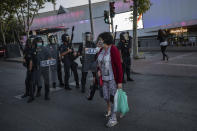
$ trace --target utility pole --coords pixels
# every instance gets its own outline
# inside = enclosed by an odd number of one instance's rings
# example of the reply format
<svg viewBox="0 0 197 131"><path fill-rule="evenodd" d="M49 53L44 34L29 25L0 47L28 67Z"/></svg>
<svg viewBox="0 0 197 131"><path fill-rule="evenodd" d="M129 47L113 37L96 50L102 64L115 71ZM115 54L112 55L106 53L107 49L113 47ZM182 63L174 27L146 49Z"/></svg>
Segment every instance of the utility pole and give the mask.
<svg viewBox="0 0 197 131"><path fill-rule="evenodd" d="M112 33L114 33L114 25L113 27L114 23L113 25L113 19L114 18L110 17L111 19L111 23Z"/></svg>
<svg viewBox="0 0 197 131"><path fill-rule="evenodd" d="M138 1L137 0L133 0L134 3L132 4L134 4L133 9L134 7L133 14L133 48L134 46L133 51L133 56L134 58L138 58L139 57L138 52L138 45L137 30L137 17L138 11L137 13Z"/></svg>
<svg viewBox="0 0 197 131"><path fill-rule="evenodd" d="M92 11L92 7L91 0L89 0L89 8L90 20L91 28L91 32L94 39L94 29L93 22Z"/></svg>

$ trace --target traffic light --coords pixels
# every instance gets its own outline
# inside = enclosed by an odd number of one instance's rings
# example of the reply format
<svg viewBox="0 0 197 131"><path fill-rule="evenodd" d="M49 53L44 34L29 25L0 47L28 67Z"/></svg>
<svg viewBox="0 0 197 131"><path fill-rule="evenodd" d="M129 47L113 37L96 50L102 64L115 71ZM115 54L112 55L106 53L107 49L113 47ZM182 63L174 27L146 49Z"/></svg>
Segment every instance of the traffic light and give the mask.
<svg viewBox="0 0 197 131"><path fill-rule="evenodd" d="M112 19L115 15L115 4L114 6L115 2L110 2L109 5L110 3L109 7L110 5L110 17L112 17Z"/></svg>
<svg viewBox="0 0 197 131"><path fill-rule="evenodd" d="M104 22L108 24L109 24L109 11L104 10Z"/></svg>

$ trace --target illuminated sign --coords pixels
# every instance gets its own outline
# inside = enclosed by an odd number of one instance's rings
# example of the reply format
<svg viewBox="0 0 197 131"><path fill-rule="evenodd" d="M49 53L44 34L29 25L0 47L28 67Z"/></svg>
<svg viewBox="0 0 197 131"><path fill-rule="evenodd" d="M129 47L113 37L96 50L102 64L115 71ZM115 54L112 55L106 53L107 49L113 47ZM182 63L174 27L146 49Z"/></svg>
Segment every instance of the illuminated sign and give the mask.
<svg viewBox="0 0 197 131"><path fill-rule="evenodd" d="M130 19L130 18L132 14L132 12L126 12L124 13L116 14L114 18L113 19L114 25L114 30L116 25L117 25L117 31L133 30L133 20ZM142 29L143 27L142 15L139 15L137 21L137 27L138 29Z"/></svg>
<svg viewBox="0 0 197 131"><path fill-rule="evenodd" d="M182 29L176 29L170 30L170 33L175 34L181 33L185 33L188 32L188 29L184 29L180 28Z"/></svg>

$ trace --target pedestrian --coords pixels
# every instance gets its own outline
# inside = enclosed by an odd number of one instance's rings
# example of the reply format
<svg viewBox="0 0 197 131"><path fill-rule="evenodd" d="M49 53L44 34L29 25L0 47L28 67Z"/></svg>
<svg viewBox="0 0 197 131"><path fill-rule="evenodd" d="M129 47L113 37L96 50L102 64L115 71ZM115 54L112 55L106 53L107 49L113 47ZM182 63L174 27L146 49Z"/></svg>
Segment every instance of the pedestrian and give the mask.
<svg viewBox="0 0 197 131"><path fill-rule="evenodd" d="M41 37L37 36L33 41L33 44L35 48L35 53L33 54L36 54L36 60L37 62L36 67L36 71L34 76L36 79L35 83L36 83L38 87L37 91L37 95L35 96L39 97L41 94L42 82L41 84L41 79L42 77L44 81L45 91L45 100L50 100L49 95L50 90L49 87L49 66L47 61L51 59L51 56L48 49L44 46L44 43Z"/></svg>
<svg viewBox="0 0 197 131"><path fill-rule="evenodd" d="M119 51L116 46L113 45L113 37L110 32L103 32L105 33L101 33L99 36L100 41L103 43L103 47L100 51L97 59L98 65L99 66L98 75L100 77L102 77L103 85L103 95L108 107L106 116L110 116L110 117L106 125L107 127L111 127L116 125L118 123L117 120L116 114L114 111L114 97L118 87L118 89L122 88L122 82L123 76L121 60Z"/></svg>
<svg viewBox="0 0 197 131"><path fill-rule="evenodd" d="M48 39L49 40L49 44L47 45L48 49L50 52L52 59L55 60L55 64L53 65L51 65L50 70L53 88L56 88L57 72L57 68L58 54L58 49L56 39L54 35L50 35Z"/></svg>
<svg viewBox="0 0 197 131"><path fill-rule="evenodd" d="M85 39L82 45L81 44L78 51L78 55L83 57L81 58L82 68L82 72L81 85L82 83L81 91L82 93L86 93L85 92L86 87L85 89L87 74L88 76L88 71L91 71L93 76L93 86L96 86L96 58L95 60L96 56L96 45L93 41L93 37L91 33L90 32L86 32L85 34L85 38L82 39Z"/></svg>
<svg viewBox="0 0 197 131"><path fill-rule="evenodd" d="M157 39L159 40L162 54L163 55L163 59L161 60L165 61L165 57L166 58L168 62L169 58L167 54L166 53L166 49L168 45L167 38L167 34L165 30L161 30L161 28L158 32L158 36Z"/></svg>
<svg viewBox="0 0 197 131"><path fill-rule="evenodd" d="M123 31L120 35L120 42L118 44L118 48L120 52L122 61L123 75L123 83L127 83L126 82L124 78L124 74L126 73L127 77L127 81L135 81L130 77L131 59L131 55L130 57L131 51L131 37L129 40L129 36L128 33L124 32Z"/></svg>
<svg viewBox="0 0 197 131"><path fill-rule="evenodd" d="M98 89L101 97L103 97L103 92L101 86L99 82L99 78L97 74L96 73L96 78L95 85L91 85L90 88L89 94L87 98L88 100L92 100L94 96L97 89ZM96 45L98 46L95 48L96 52L96 58L97 60L98 54L102 46L102 44L99 40L98 38L96 43L98 43Z"/></svg>

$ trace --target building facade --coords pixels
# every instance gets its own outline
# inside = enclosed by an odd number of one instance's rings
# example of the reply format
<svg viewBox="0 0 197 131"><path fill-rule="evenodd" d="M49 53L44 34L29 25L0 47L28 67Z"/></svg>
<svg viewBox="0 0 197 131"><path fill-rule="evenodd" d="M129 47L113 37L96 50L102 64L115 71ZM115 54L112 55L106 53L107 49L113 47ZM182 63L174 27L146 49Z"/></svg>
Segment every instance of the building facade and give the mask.
<svg viewBox="0 0 197 131"><path fill-rule="evenodd" d="M172 45L182 46L192 45L190 46L196 45L197 41L197 8L195 7L197 4L197 0L151 0L152 5L149 11L142 15L142 20L143 28L138 29L139 42L141 47L157 46L159 45L157 39L157 31L160 29L166 29L169 35L169 43ZM46 30L54 28L63 27L68 29L67 31L70 35L72 26L75 26L74 36L73 43L82 43L82 33L84 32L91 31L90 27L89 12L89 8L87 4L82 6L74 7L65 9L62 7L59 8L59 10L42 13L38 14L34 20L31 29L33 31ZM106 31L110 31L110 25L104 23L104 10L109 10L109 1L97 3L92 4L92 9L94 32L95 36L94 34L95 40L99 33ZM130 4L124 3L120 0L115 2L115 10L116 14L124 13L130 11L129 7L132 2ZM59 37L65 31L61 31L56 33ZM132 36L132 30L128 30ZM117 32L117 39L118 37L120 32ZM60 40L60 37L57 38Z"/></svg>

